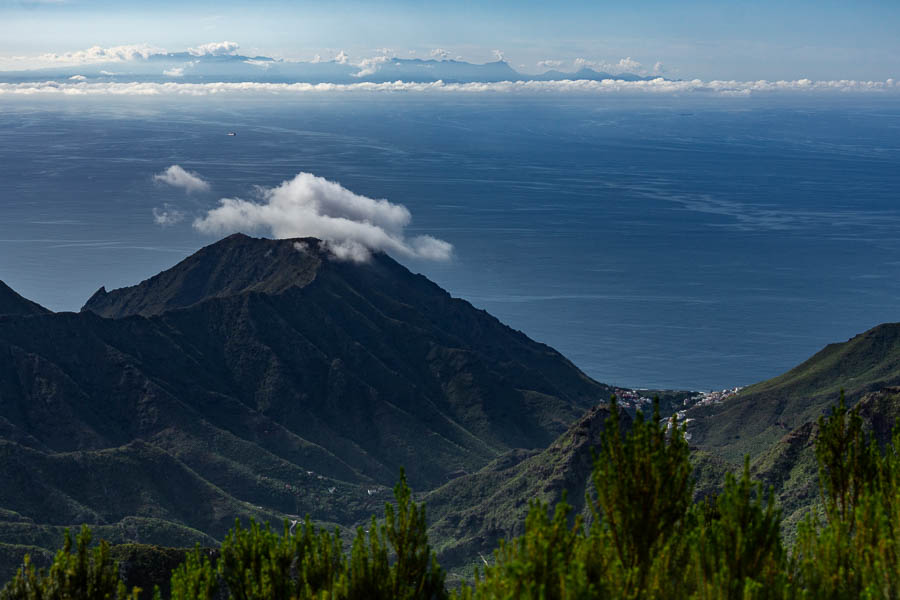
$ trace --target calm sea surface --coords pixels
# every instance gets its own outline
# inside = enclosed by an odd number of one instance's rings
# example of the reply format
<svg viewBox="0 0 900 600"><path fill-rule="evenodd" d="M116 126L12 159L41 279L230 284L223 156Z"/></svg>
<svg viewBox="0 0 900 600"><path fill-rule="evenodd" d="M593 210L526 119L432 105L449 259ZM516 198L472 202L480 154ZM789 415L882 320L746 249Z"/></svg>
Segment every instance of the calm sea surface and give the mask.
<svg viewBox="0 0 900 600"><path fill-rule="evenodd" d="M0 100L0 278L26 296L56 310L77 310L99 286L120 287L145 279L214 240L193 231L190 221L225 197L253 198L254 186L273 186L303 170L335 180L357 193L405 204L413 213L413 234L428 233L455 244L455 259L447 264L405 261L408 266L537 340L553 345L595 379L621 386L707 389L748 384L783 372L830 342L843 340L883 321L900 321L900 107L895 100L868 97L766 99L612 98L386 95L343 97L334 94L309 98L146 100ZM190 194L154 183L152 176L174 163L201 174L213 184L211 192ZM163 228L154 222L153 209L167 206L187 215L178 225Z"/></svg>

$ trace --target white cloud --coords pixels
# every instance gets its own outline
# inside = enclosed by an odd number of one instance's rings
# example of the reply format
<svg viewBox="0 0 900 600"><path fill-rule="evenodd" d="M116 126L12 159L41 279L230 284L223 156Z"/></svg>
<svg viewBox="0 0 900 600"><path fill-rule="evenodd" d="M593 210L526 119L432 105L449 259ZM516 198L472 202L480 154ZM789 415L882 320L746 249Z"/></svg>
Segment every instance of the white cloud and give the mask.
<svg viewBox="0 0 900 600"><path fill-rule="evenodd" d="M260 203L236 198L222 198L218 207L208 211L205 216L194 221L194 227L203 233L218 234L240 231L268 230L275 238L315 237L326 241L330 251L336 258L358 262L368 260L372 251L383 251L402 256L436 260L448 260L452 254L452 244L426 235L408 238L403 234L411 219L411 214L405 206L356 194L337 183L302 171L291 180L283 182L280 186L260 189Z"/></svg>
<svg viewBox="0 0 900 600"><path fill-rule="evenodd" d="M334 61L340 64L347 64L349 61L349 56L343 49L335 56Z"/></svg>
<svg viewBox="0 0 900 600"><path fill-rule="evenodd" d="M493 50L493 54L496 61L506 61L506 59L503 51L494 49L496 50Z"/></svg>
<svg viewBox="0 0 900 600"><path fill-rule="evenodd" d="M318 54L317 54L308 62L314 63L318 63L322 62L322 57Z"/></svg>
<svg viewBox="0 0 900 600"><path fill-rule="evenodd" d="M103 70L99 71L100 74L106 76L112 76L116 75L116 73L105 70Z"/></svg>
<svg viewBox="0 0 900 600"><path fill-rule="evenodd" d="M184 67L174 67L163 71L163 75L170 77L184 77Z"/></svg>
<svg viewBox="0 0 900 600"><path fill-rule="evenodd" d="M442 48L436 48L430 51L430 56L433 58L441 61L450 59L452 53Z"/></svg>
<svg viewBox="0 0 900 600"><path fill-rule="evenodd" d="M88 77L81 75L74 75L68 78L69 80L80 81L86 81Z"/></svg>
<svg viewBox="0 0 900 600"><path fill-rule="evenodd" d="M358 64L360 70L352 76L356 77L363 77L374 74L379 68L383 64L391 60L388 56L378 56L364 59Z"/></svg>
<svg viewBox="0 0 900 600"><path fill-rule="evenodd" d="M536 62L537 66L541 68L554 69L559 68L564 62L560 60L546 59Z"/></svg>
<svg viewBox="0 0 900 600"><path fill-rule="evenodd" d="M154 223L163 227L167 227L175 225L183 221L185 217L185 213L172 207L169 203L165 203L163 208L154 207L153 209Z"/></svg>
<svg viewBox="0 0 900 600"><path fill-rule="evenodd" d="M665 69L662 62L658 61L654 64L654 65L652 69L652 73L656 75L660 75L664 73Z"/></svg>
<svg viewBox="0 0 900 600"><path fill-rule="evenodd" d="M615 68L620 72L636 73L642 71L643 67L641 63L628 57L620 59L617 64L616 62Z"/></svg>
<svg viewBox="0 0 900 600"><path fill-rule="evenodd" d="M204 180L196 173L187 171L177 164L169 167L164 171L154 176L154 180L166 184L184 189L188 193L199 191L207 191L210 187L209 183Z"/></svg>
<svg viewBox="0 0 900 600"><path fill-rule="evenodd" d="M194 56L221 56L234 54L240 47L239 43L228 41L213 42L194 47L188 48L188 52Z"/></svg>
<svg viewBox="0 0 900 600"><path fill-rule="evenodd" d="M62 82L50 81L19 83L0 83L0 96L164 96L257 95L276 96L286 94L398 93L451 94L457 93L578 94L692 94L725 95L739 93L753 94L840 93L900 93L898 82L855 80L825 80L815 81L807 79L771 81L699 80L667 80L660 77L652 80L640 81L627 81L612 78L599 81L588 80L479 82L473 83L447 83L443 82L419 83L397 81L380 83L362 82L349 84L317 83L213 82L209 83L151 82Z"/></svg>
<svg viewBox="0 0 900 600"><path fill-rule="evenodd" d="M151 56L167 53L164 49L144 44L138 45L124 45L105 48L97 46L82 50L60 54L43 54L38 58L38 62L46 63L83 64L109 62L122 62L143 59L147 59Z"/></svg>
<svg viewBox="0 0 900 600"><path fill-rule="evenodd" d="M614 63L590 60L581 57L575 59L574 62L576 69L588 68L612 74L621 74L625 73L640 74L645 74L646 72L641 63L629 57L623 58Z"/></svg>

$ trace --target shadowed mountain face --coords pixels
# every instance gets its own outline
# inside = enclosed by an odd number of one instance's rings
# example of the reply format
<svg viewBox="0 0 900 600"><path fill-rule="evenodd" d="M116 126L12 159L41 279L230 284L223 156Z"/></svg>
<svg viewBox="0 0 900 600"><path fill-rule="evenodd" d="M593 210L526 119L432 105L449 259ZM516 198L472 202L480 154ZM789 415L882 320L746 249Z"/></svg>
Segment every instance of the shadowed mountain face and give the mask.
<svg viewBox="0 0 900 600"><path fill-rule="evenodd" d="M20 316L46 314L50 311L35 303L24 298L7 286L4 282L0 281L0 317L13 315Z"/></svg>
<svg viewBox="0 0 900 600"><path fill-rule="evenodd" d="M429 487L443 481L448 472L476 469L509 448L546 446L588 407L607 396L606 388L591 381L554 350L531 340L405 268L383 254L364 265L332 260L316 240L290 241L259 240L236 234L190 257L172 269L131 288L96 294L83 309L121 320L103 325L117 331L127 328L154 339L139 343L156 349L171 343L173 359L159 361L157 377L179 387L179 400L205 375L204 389L235 399L241 406L319 446L358 474L387 485L405 465L414 483ZM148 320L124 319L137 314L156 315ZM175 367L179 357L191 360Z"/></svg>
<svg viewBox="0 0 900 600"><path fill-rule="evenodd" d="M205 300L235 296L250 292L273 295L278 295L292 288L303 288L314 280L322 262L322 256L317 250L319 241L295 242L251 238L241 234L235 234L214 245L202 249L173 268L163 272L135 286L107 292L103 287L91 297L82 309L106 317L117 318L134 315L149 316L192 305Z"/></svg>
<svg viewBox="0 0 900 600"><path fill-rule="evenodd" d="M0 543L27 543L3 533L17 522L114 524L132 516L217 537L235 516L311 515L317 520L350 525L376 511L403 466L417 490L434 489L456 471L474 472L513 448L545 448L588 408L609 398L609 389L591 380L553 349L535 342L379 253L367 264L335 261L315 239L274 241L235 235L204 249L169 270L134 287L94 294L81 312L0 318L0 442L4 457L0 478L22 484L4 487L0 509L10 523L0 523ZM201 508L185 510L172 486L195 490ZM140 478L141 492L130 491L131 473Z"/></svg>

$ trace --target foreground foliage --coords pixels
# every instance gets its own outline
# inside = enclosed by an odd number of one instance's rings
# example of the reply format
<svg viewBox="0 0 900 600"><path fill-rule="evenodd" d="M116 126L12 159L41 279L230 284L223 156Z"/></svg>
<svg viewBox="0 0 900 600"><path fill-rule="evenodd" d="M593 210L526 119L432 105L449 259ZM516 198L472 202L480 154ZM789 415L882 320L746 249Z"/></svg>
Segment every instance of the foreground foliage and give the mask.
<svg viewBox="0 0 900 600"><path fill-rule="evenodd" d="M71 533L65 530L63 547L58 551L48 572L36 569L29 556L25 557L24 564L13 580L0 591L0 600L136 600L140 589L135 587L129 594L120 579L107 542L103 540L93 549L89 548L92 537L89 529L84 525L76 539L77 547L73 553Z"/></svg>
<svg viewBox="0 0 900 600"><path fill-rule="evenodd" d="M270 528L251 521L249 529L244 529L238 522L223 542L215 568L206 553L198 547L173 574L171 585L172 600L210 600L223 597L245 600L304 598L353 599L419 599L438 600L446 598L444 575L428 545L424 508L413 502L403 474L395 489L396 506L387 503L384 524L378 524L373 517L369 530L359 528L349 556L344 551L338 532L329 533L314 526L308 519L295 533L286 523L282 535L277 535Z"/></svg>
<svg viewBox="0 0 900 600"><path fill-rule="evenodd" d="M779 598L900 598L900 432L895 431L892 442L882 452L865 434L857 411L846 409L843 399L829 417L820 419L817 446L824 521L810 515L802 525L793 554L786 552L780 536L781 514L770 493L751 480L748 460L739 478L729 473L719 496L695 504L691 502L693 484L683 431L673 419L666 428L656 409L648 420L639 416L627 436L620 432L615 404L594 467L593 480L597 498L588 500L593 516L589 526L563 502L555 507L552 518L546 505L534 503L527 518L525 535L500 545L493 564L456 595L465 600L512 598L557 599L608 598L774 599Z"/></svg>
<svg viewBox="0 0 900 600"><path fill-rule="evenodd" d="M843 399L828 417L820 419L816 445L821 497L820 516L811 515L801 524L795 548L789 554L780 537L781 515L772 496L751 480L748 460L739 476L727 474L721 493L698 503L692 502L694 482L683 428L674 420L663 423L656 405L650 417L639 414L628 432L622 432L615 398L595 459L587 515L576 515L564 500L553 508L533 502L521 537L501 542L492 564L452 595L459 600L612 598L619 599L689 598L706 600L804 598L900 598L900 428L882 449L866 435L858 410L848 410ZM394 490L396 505L387 504L383 523L372 520L368 530L359 528L348 554L338 534L317 529L310 521L277 534L253 521L246 530L238 521L215 556L197 547L171 575L172 600L255 599L447 599L443 573L428 543L424 508L414 502L403 475ZM0 600L137 598L137 588L128 594L119 578L105 542L89 552L90 532L84 527L73 554L69 533L48 574L37 570L28 561L0 594Z"/></svg>

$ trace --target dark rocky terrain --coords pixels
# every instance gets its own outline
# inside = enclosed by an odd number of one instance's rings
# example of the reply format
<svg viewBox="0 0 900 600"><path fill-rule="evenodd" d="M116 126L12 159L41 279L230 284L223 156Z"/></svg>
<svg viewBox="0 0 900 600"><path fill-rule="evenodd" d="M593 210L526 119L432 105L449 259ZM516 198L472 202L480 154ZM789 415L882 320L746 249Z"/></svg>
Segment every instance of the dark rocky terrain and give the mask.
<svg viewBox="0 0 900 600"><path fill-rule="evenodd" d="M43 307L31 301L24 298L16 292L7 286L4 282L0 281L0 317L5 316L21 316L45 314L51 312Z"/></svg>
<svg viewBox="0 0 900 600"><path fill-rule="evenodd" d="M591 407L607 399L611 390L587 377L555 350L532 340L379 253L367 264L335 261L316 240L264 240L236 234L196 253L171 269L133 287L94 294L80 313L49 313L9 292L13 315L0 320L0 543L55 548L61 526L89 523L115 542L136 541L173 546L220 539L236 517L278 521L287 516L309 514L319 522L352 525L379 511L403 467L415 489L423 492L440 486L456 473L473 473L513 449L544 449Z"/></svg>

